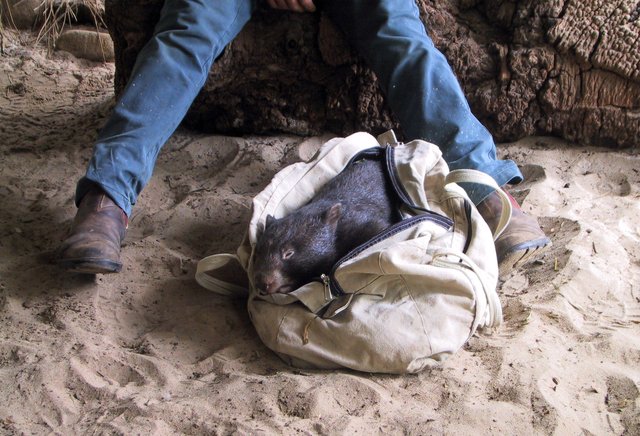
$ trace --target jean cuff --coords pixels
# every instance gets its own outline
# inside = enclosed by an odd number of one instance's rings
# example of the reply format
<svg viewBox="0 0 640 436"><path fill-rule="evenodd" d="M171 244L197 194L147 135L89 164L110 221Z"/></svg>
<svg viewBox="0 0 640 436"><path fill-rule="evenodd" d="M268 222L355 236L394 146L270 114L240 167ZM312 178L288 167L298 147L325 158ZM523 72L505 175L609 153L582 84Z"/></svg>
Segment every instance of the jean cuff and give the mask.
<svg viewBox="0 0 640 436"><path fill-rule="evenodd" d="M523 181L523 176L516 164L512 161L508 160L506 161L501 161L501 165L493 171L487 171L487 174L493 177L497 184L501 187L507 184L516 184ZM488 186L474 183L460 183L460 185L467 193L474 204L477 205L490 195L494 190L493 188Z"/></svg>
<svg viewBox="0 0 640 436"><path fill-rule="evenodd" d="M118 193L114 188L95 180L90 179L89 177L85 176L77 184L75 196L75 204L78 206L83 197L92 187L97 185L99 187L116 203L116 205L122 209L129 218L132 211L132 206L126 197Z"/></svg>

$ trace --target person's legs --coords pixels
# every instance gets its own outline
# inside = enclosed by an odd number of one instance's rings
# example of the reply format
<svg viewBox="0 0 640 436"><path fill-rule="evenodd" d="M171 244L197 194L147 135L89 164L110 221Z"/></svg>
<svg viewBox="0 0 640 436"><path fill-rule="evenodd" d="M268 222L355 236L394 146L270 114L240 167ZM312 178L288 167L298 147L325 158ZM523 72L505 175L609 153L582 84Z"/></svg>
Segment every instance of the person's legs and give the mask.
<svg viewBox="0 0 640 436"><path fill-rule="evenodd" d="M423 139L436 144L441 148L445 160L451 169L476 169L491 175L500 186L522 181L522 175L514 161L497 159L495 143L491 135L472 113L465 96L445 57L435 46L427 34L414 0L324 0L323 5L331 18L345 34L348 40L363 57L376 74L393 113L397 117L406 136L410 139ZM551 243L540 229L535 219L525 215L517 207L508 232L496 244L502 272L510 270L527 255ZM490 200L497 196L492 189L480 185L464 184L465 189L472 200L483 214L494 212L501 205ZM491 220L485 218L491 227Z"/></svg>
<svg viewBox="0 0 640 436"><path fill-rule="evenodd" d="M77 204L93 183L100 185L115 202L129 215L138 195L150 178L160 149L175 130L203 85L213 61L239 32L251 16L254 0L230 0L222 2L214 2L206 0L166 0L153 37L140 52L128 83L113 112L98 137L86 175L78 184L76 198Z"/></svg>
<svg viewBox="0 0 640 436"><path fill-rule="evenodd" d="M465 96L452 70L443 54L435 46L427 35L414 0L381 0L377 1L359 0L344 1L328 0L323 5L331 18L343 31L349 41L363 57L376 74L390 106L408 139L423 139L436 144L442 149L444 157L451 169L467 168L480 170L492 176L501 185L520 182L523 177L513 161L497 159L495 144L491 135L472 113ZM477 187L466 187L471 198L477 204L492 191Z"/></svg>
<svg viewBox="0 0 640 436"><path fill-rule="evenodd" d="M230 0L222 2L213 2L206 0L166 0L152 38L139 54L127 86L98 137L86 174L77 184L76 203L79 208L69 236L62 244L58 253L58 263L66 270L89 273L118 272L122 266L119 253L127 222L138 195L150 179L160 149L178 126L206 79L213 61L239 32L251 16L255 0Z"/></svg>

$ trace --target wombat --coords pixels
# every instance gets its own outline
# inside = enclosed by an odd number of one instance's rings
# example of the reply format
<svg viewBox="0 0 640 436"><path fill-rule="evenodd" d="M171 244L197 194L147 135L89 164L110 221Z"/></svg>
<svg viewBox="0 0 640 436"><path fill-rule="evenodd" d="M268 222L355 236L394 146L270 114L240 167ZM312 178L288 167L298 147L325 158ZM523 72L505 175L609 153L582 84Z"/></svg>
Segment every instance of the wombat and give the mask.
<svg viewBox="0 0 640 436"><path fill-rule="evenodd" d="M261 294L288 293L324 274L329 274L334 264L350 251L401 219L396 195L383 167L384 162L379 160L363 159L352 164L323 187L310 202L296 211L280 219L268 216L265 227L258 239L254 257L254 283Z"/></svg>

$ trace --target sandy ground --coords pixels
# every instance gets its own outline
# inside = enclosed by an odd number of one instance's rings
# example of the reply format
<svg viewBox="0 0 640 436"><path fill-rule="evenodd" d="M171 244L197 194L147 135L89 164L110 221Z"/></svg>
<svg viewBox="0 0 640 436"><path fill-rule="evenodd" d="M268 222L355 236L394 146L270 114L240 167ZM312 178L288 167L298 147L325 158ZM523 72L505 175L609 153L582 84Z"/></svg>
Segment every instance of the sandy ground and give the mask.
<svg viewBox="0 0 640 436"><path fill-rule="evenodd" d="M62 274L53 263L53 254L75 215L72 192L90 156L92 140L112 104L113 65L85 62L59 52L48 58L43 50L30 48L27 34L13 34L4 41L4 55L0 56L0 431L4 434L473 434L640 434L640 157L637 152L619 152L582 146L547 138L532 138L500 146L500 153L521 163L530 180L517 193L527 211L539 217L555 244L544 259L508 278L500 287L506 322L494 335L477 334L464 349L440 367L411 376L385 376L344 371L301 371L287 366L260 343L250 323L243 301L224 298L200 288L193 279L197 260L209 254L235 250L249 217L250 200L281 167L298 159L300 144L318 138L204 136L179 131L162 151L154 177L136 207L122 253L126 266L119 275L91 277Z"/></svg>

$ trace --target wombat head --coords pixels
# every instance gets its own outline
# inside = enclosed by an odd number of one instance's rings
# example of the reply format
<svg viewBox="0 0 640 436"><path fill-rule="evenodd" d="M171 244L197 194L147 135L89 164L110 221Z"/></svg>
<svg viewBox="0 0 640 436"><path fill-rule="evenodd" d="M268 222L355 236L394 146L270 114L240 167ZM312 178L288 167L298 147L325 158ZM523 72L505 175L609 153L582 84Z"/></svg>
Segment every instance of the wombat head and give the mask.
<svg viewBox="0 0 640 436"><path fill-rule="evenodd" d="M336 227L341 214L341 203L322 205L310 204L279 220L268 215L264 229L258 240L254 255L254 284L262 294L289 293L324 273L329 273L331 268L336 261Z"/></svg>

